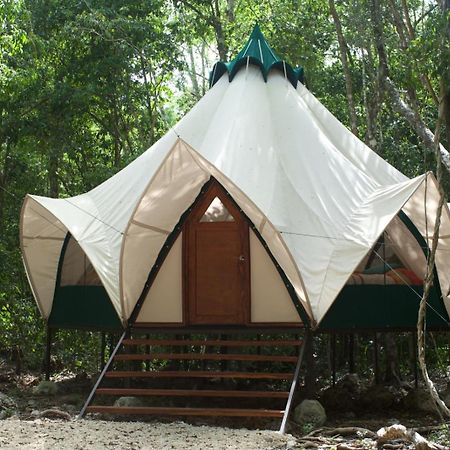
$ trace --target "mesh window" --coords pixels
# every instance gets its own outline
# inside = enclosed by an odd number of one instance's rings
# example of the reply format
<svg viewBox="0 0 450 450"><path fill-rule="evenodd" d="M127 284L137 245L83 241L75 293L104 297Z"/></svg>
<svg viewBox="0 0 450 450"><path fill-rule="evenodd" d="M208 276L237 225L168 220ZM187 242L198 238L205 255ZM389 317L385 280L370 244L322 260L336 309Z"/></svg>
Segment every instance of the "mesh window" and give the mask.
<svg viewBox="0 0 450 450"><path fill-rule="evenodd" d="M215 197L202 217L200 222L234 222L234 219L220 199L217 197Z"/></svg>
<svg viewBox="0 0 450 450"><path fill-rule="evenodd" d="M71 236L67 245L66 250L63 256L63 262L61 270L60 285L63 286L81 286L86 285L97 286L101 286L102 284L94 268L84 252L75 239Z"/></svg>

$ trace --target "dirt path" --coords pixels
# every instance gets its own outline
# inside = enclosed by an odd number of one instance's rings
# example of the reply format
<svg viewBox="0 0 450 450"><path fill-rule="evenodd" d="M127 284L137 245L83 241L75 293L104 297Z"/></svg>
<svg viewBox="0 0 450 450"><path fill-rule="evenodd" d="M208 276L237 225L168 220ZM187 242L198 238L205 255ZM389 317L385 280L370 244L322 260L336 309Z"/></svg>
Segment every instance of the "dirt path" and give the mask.
<svg viewBox="0 0 450 450"><path fill-rule="evenodd" d="M193 426L182 422L166 423L115 422L94 420L66 421L39 419L32 421L27 421L11 418L0 422L0 446L2 450L10 449L33 450L60 450L64 449L77 450L97 450L110 449L133 450L200 450L206 449L223 450L283 450L292 446L294 442L293 436L287 435L283 436L273 431L267 431L223 428L206 426Z"/></svg>

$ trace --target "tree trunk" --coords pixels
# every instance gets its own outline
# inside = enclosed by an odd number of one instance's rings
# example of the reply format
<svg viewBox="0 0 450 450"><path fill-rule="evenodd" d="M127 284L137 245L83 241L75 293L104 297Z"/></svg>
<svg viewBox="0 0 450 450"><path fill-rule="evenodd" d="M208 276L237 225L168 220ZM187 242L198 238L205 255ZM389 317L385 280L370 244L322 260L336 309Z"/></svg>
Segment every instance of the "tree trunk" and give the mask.
<svg viewBox="0 0 450 450"><path fill-rule="evenodd" d="M357 118L354 101L352 80L347 57L348 49L346 41L343 34L341 24L335 5L334 0L329 0L329 6L331 15L332 15L335 26L339 44L340 51L340 55L344 73L346 88L346 92L349 114L351 130L358 137Z"/></svg>
<svg viewBox="0 0 450 450"><path fill-rule="evenodd" d="M395 384L400 384L401 378L399 367L399 358L397 345L395 337L393 333L389 332L384 334L385 340L385 354L386 360L385 371L385 375L384 379L386 383Z"/></svg>
<svg viewBox="0 0 450 450"><path fill-rule="evenodd" d="M211 4L212 12L212 25L214 29L216 37L217 44L217 48L219 53L220 60L225 61L227 60L228 50L228 46L227 46L221 18L219 2L218 0L214 0L213 6Z"/></svg>
<svg viewBox="0 0 450 450"><path fill-rule="evenodd" d="M447 73L442 73L442 78L441 78L443 110L443 117L445 128L447 145L450 145L450 79ZM443 54L450 58L450 51L449 47L450 37L450 0L441 0L441 7L444 18L446 14L448 18L446 26L444 39L448 41L446 46L444 46L444 53L447 47L447 53ZM447 71L450 70L450 64L447 64Z"/></svg>
<svg viewBox="0 0 450 450"><path fill-rule="evenodd" d="M434 153L435 148L434 141L434 135L431 130L427 127L423 121L402 98L399 91L389 76L389 71L387 55L385 50L380 7L380 0L371 0L371 11L373 26L374 37L379 58L379 76L392 102L393 109L402 116L410 125L422 141L427 151ZM439 149L443 163L450 172L450 153L440 144Z"/></svg>
<svg viewBox="0 0 450 450"><path fill-rule="evenodd" d="M425 339L426 325L426 311L427 301L433 284L434 278L435 257L439 239L439 234L441 217L443 206L445 202L445 196L441 182L442 178L442 170L441 153L439 150L439 139L441 124L443 117L444 110L442 101L439 110L438 119L436 127L435 138L435 151L437 168L436 173L440 197L437 209L433 233L431 250L428 255L427 264L427 268L424 285L423 295L420 302L418 314L417 327L417 337L418 357L419 365L427 387L439 413L444 415L450 419L450 411L440 397L432 381L429 377L425 359L426 355L425 351L426 347ZM444 85L441 81L441 98L443 98ZM427 243L430 239L427 235Z"/></svg>
<svg viewBox="0 0 450 450"><path fill-rule="evenodd" d="M51 148L49 156L48 170L49 192L49 196L53 198L58 198L59 194L59 182L58 178L59 160L56 150L52 149Z"/></svg>
<svg viewBox="0 0 450 450"><path fill-rule="evenodd" d="M188 73L191 80L193 94L198 101L201 97L198 81L197 79L195 63L193 50L191 45L190 44L188 48L189 60L189 64Z"/></svg>

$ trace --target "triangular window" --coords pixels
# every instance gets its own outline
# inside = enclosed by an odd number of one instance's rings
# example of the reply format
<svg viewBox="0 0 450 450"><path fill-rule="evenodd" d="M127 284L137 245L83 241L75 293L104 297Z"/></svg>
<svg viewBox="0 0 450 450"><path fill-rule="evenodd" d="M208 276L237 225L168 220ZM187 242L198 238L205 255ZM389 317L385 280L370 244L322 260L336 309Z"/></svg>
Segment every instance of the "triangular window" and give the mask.
<svg viewBox="0 0 450 450"><path fill-rule="evenodd" d="M233 217L225 206L219 198L215 197L209 206L200 220L200 222L233 222L234 218Z"/></svg>

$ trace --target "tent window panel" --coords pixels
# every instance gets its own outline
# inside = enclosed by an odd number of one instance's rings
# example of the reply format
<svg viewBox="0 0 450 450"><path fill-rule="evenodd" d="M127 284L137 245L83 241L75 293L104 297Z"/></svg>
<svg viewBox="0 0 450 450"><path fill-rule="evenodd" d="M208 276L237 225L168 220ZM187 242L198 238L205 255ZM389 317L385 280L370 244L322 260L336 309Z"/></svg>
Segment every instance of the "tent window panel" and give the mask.
<svg viewBox="0 0 450 450"><path fill-rule="evenodd" d="M228 210L219 198L215 197L201 218L199 222L234 222L235 220Z"/></svg>
<svg viewBox="0 0 450 450"><path fill-rule="evenodd" d="M76 240L72 237L70 237L63 256L63 261L61 269L60 282L60 286L101 286L102 284L94 268L84 252Z"/></svg>

